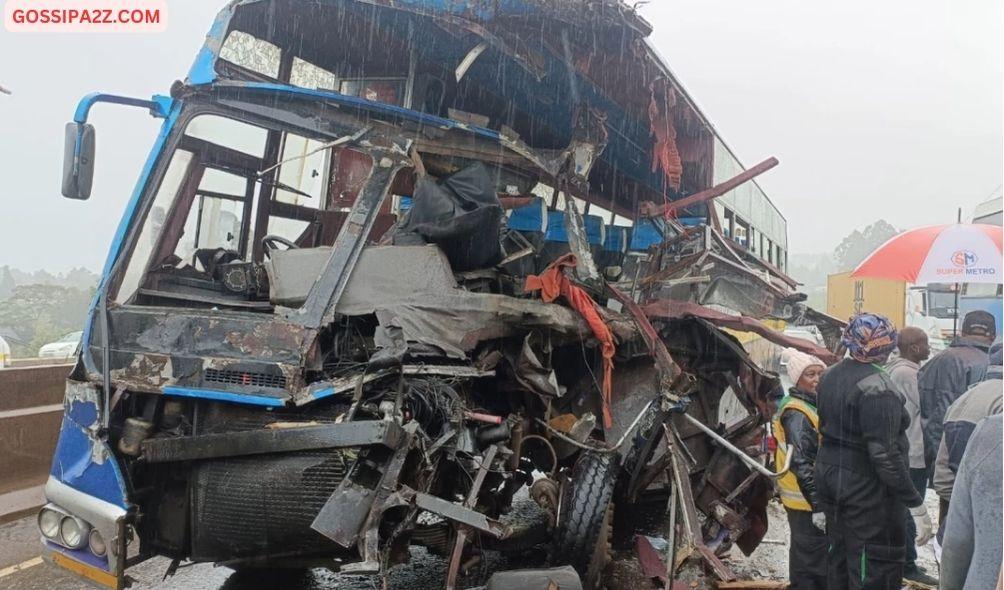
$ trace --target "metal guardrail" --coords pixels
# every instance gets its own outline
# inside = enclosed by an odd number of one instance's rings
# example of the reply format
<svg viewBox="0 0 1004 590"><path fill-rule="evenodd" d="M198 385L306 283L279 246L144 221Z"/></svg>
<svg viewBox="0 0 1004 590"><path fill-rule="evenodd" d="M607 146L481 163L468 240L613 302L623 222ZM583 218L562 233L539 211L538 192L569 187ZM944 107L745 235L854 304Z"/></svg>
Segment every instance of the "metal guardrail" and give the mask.
<svg viewBox="0 0 1004 590"><path fill-rule="evenodd" d="M28 358L8 358L5 363L3 368L15 368L45 366L60 365L71 365L75 361L75 357L32 357Z"/></svg>
<svg viewBox="0 0 1004 590"><path fill-rule="evenodd" d="M47 479L62 417L65 380L73 366L65 364L0 369L0 450L0 495L22 490L43 484Z"/></svg>

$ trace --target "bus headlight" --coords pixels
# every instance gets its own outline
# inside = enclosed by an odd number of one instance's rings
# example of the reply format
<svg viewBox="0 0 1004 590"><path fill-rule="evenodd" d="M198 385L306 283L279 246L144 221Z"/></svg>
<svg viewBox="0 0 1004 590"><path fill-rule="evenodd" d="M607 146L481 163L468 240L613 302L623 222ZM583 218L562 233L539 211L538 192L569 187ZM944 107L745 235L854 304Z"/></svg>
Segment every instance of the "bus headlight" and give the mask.
<svg viewBox="0 0 1004 590"><path fill-rule="evenodd" d="M97 556L104 556L106 552L107 548L104 540L100 533L97 529L91 529L91 530L88 536L88 543L90 551Z"/></svg>
<svg viewBox="0 0 1004 590"><path fill-rule="evenodd" d="M82 547L87 540L85 525L77 519L71 516L67 516L62 519L60 526L60 536L64 545L69 548L76 549Z"/></svg>
<svg viewBox="0 0 1004 590"><path fill-rule="evenodd" d="M60 526L63 515L56 511L48 508L43 508L38 515L38 525L41 533L48 539L58 541Z"/></svg>

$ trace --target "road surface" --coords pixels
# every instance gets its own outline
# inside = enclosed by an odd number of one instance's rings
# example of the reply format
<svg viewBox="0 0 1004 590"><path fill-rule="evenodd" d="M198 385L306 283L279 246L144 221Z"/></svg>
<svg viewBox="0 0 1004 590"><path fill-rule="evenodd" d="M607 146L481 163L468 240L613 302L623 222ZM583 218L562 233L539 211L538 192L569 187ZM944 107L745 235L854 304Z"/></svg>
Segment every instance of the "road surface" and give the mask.
<svg viewBox="0 0 1004 590"><path fill-rule="evenodd" d="M134 590L274 590L381 590L382 586L380 578L369 576L346 576L318 569L297 578L267 579L260 576L243 576L227 568L204 564L180 568L174 577L164 580L169 563L167 558L153 558L129 570L129 574L135 579ZM34 516L0 526L0 588L7 590L93 590L93 587L41 560L39 536ZM759 548L750 556L742 556L736 549L725 560L741 579L785 579L787 572L788 529L783 510L775 501L768 506L769 530ZM388 582L388 587L397 590L421 590L444 587L446 563L444 559L428 553L422 548L413 548L411 563L392 569ZM615 554L616 561L608 583L613 587L638 589L648 587L631 550ZM496 554L489 553L486 564L477 577L485 581L490 572L520 566L507 563ZM923 547L920 552L920 563L931 572L938 572L930 547ZM936 510L937 498L930 490L927 499L929 510ZM477 580L467 580L466 587L476 586Z"/></svg>
<svg viewBox="0 0 1004 590"><path fill-rule="evenodd" d="M344 576L318 569L301 576L283 579L277 586L277 579L264 579L260 576L243 576L228 568L204 564L181 568L171 579L162 579L171 561L165 558L153 558L129 570L129 574L136 580L134 590L249 590L282 588L292 590L375 590L381 588L380 578L368 576ZM34 516L0 526L0 588L11 590L95 590L93 586L41 560L39 536ZM389 587L418 589L443 587L445 561L420 549L414 549L412 563L392 570Z"/></svg>

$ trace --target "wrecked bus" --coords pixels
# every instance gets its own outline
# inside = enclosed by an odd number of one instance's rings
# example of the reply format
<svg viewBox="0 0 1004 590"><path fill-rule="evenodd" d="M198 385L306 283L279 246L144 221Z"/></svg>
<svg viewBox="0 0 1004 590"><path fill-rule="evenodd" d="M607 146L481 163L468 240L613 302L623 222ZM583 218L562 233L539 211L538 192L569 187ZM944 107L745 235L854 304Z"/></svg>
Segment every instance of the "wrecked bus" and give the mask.
<svg viewBox="0 0 1004 590"><path fill-rule="evenodd" d="M648 44L650 25L621 1L234 0L219 13L186 79L150 101L98 93L84 97L67 127L62 194L73 199L90 197L96 131L87 121L90 108L103 102L142 108L164 121L115 235L65 396L65 413L38 522L47 560L111 589L128 585L128 567L157 554L182 562L213 562L237 569L312 567L375 575L408 558L408 547L419 544L447 558L446 586L454 588L473 551L546 547L550 564L575 566L589 588L600 584L619 510L648 492L671 489L680 502L680 560L693 553L721 580L735 577L718 556L732 544L751 552L765 533L771 471L761 443L778 379L752 360L727 327L827 356L830 351L771 330L761 318L825 325L825 319L803 306L790 278L723 234L708 200L753 177L755 170L713 186L713 130ZM517 493L527 491L551 516L544 529L502 522ZM739 414L725 428L719 415L726 395Z"/></svg>

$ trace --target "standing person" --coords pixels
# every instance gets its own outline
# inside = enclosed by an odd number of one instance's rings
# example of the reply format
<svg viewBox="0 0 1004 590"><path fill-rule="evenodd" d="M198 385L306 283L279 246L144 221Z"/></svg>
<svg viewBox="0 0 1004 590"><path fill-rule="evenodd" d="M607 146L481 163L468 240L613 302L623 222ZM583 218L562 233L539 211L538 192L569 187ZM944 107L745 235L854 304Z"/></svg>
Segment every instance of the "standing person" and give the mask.
<svg viewBox="0 0 1004 590"><path fill-rule="evenodd" d="M999 377L1004 359L999 348L993 354L987 374L988 378L971 388L950 405L945 415L943 436L939 446L933 480L935 490L941 500L941 512L939 521L938 542L942 541L946 516L948 512L958 469L969 440L977 424L986 417L1001 413L1004 406L1004 381Z"/></svg>
<svg viewBox="0 0 1004 590"><path fill-rule="evenodd" d="M917 327L906 327L898 333L897 344L899 357L889 362L886 369L891 380L905 397L905 408L910 421L906 434L909 445L909 455L908 459L910 480L923 498L926 492L928 478L924 455L924 447L918 386L918 375L920 364L931 356L927 333ZM924 545L933 536L933 524L925 509L924 515L917 519L923 530L916 530L915 521L912 515L906 518L906 552L903 578L906 580L928 585L936 585L939 581L917 565L917 545Z"/></svg>
<svg viewBox="0 0 1004 590"><path fill-rule="evenodd" d="M974 384L983 380L989 364L988 350L996 337L996 324L993 316L986 311L978 310L969 313L964 317L960 335L948 348L932 358L919 372L918 382L925 447L925 462L929 476L933 475L934 465L942 436L944 416L948 406Z"/></svg>
<svg viewBox="0 0 1004 590"><path fill-rule="evenodd" d="M841 338L850 355L823 373L817 394L821 439L816 465L817 498L824 511L829 548L827 563L829 590L857 589L880 590L900 590L905 556L907 507L921 507L923 500L910 479L908 467L909 445L905 434L909 421L904 405L904 397L881 366L895 347L897 333L891 322L882 315L863 313L852 318Z"/></svg>
<svg viewBox="0 0 1004 590"><path fill-rule="evenodd" d="M778 443L775 457L776 465L785 465L787 453L793 453L789 472L777 481L781 501L786 510L790 529L789 578L790 590L826 590L827 577L826 566L826 540L824 518L821 509L817 508L814 468L818 445L818 417L816 409L816 389L825 366L818 358L790 348L781 353L788 375L794 385L781 401L773 419L773 431Z"/></svg>
<svg viewBox="0 0 1004 590"><path fill-rule="evenodd" d="M1002 490L1002 438L1004 434L1004 417L996 415L982 420L973 432L960 464L947 520L942 558L941 590L980 590L993 588L999 584L1002 558L1001 532L1002 528L1004 494Z"/></svg>

